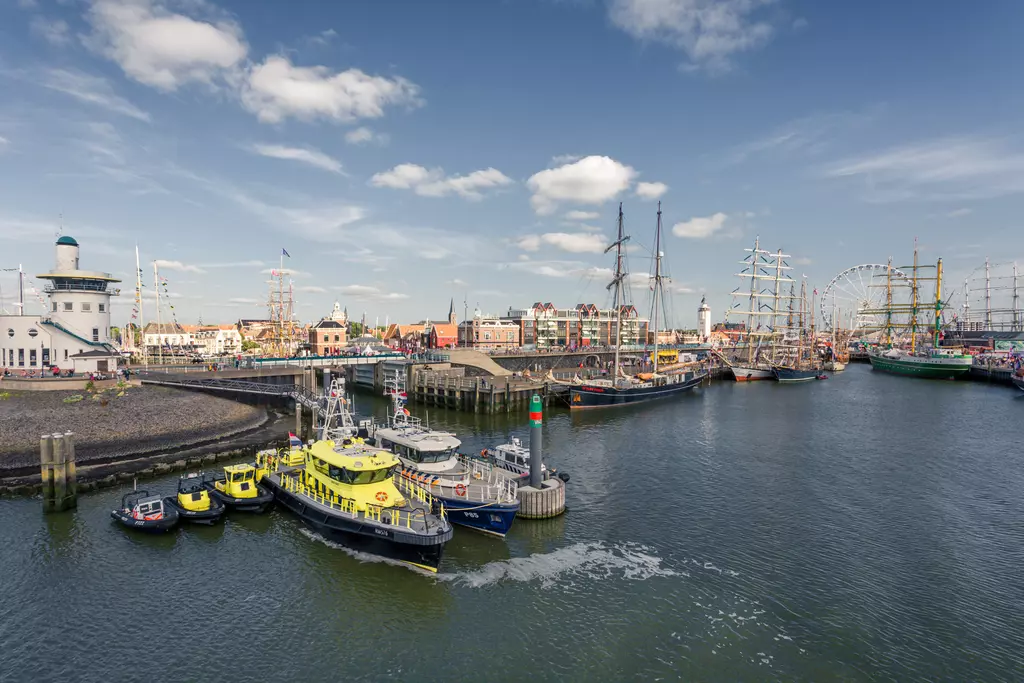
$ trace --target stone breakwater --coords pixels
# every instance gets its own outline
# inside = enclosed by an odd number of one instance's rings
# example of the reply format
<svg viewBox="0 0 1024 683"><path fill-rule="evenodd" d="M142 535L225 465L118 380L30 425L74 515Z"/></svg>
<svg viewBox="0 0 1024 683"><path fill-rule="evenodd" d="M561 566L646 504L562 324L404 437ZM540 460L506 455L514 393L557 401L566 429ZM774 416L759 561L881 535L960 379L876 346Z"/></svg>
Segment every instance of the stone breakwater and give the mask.
<svg viewBox="0 0 1024 683"><path fill-rule="evenodd" d="M94 400L90 394L81 391L82 400L65 404L65 399L75 396L76 392L14 392L5 400L0 400L0 478L26 475L33 472L38 477L40 435L47 433L71 431L75 433L76 456L79 467L134 460L216 440L256 429L268 420L266 409L204 394L159 387L129 387L121 397L108 393L100 400Z"/></svg>

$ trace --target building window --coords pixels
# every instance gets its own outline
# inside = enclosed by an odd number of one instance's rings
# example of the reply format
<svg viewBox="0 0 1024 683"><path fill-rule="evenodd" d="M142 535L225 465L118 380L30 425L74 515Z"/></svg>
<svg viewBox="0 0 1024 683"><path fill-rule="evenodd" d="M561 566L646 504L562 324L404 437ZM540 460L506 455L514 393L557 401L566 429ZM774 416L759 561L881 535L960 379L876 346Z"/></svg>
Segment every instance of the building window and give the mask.
<svg viewBox="0 0 1024 683"><path fill-rule="evenodd" d="M485 341L489 341L491 339L491 335L489 331L485 331L484 333L484 337Z"/></svg>
<svg viewBox="0 0 1024 683"><path fill-rule="evenodd" d="M34 339L38 334L38 330L34 328L30 328L28 332L29 336Z"/></svg>
<svg viewBox="0 0 1024 683"><path fill-rule="evenodd" d="M101 313L105 312L105 304L101 303L99 304L98 305L98 309Z"/></svg>
<svg viewBox="0 0 1024 683"><path fill-rule="evenodd" d="M18 366L20 367L24 367L24 349L18 349Z"/></svg>
<svg viewBox="0 0 1024 683"><path fill-rule="evenodd" d="M337 333L334 337L334 341L336 342L340 342L340 335L337 335Z"/></svg>
<svg viewBox="0 0 1024 683"><path fill-rule="evenodd" d="M29 364L31 367L35 367L37 362L37 352L35 349L31 349L29 355Z"/></svg>
<svg viewBox="0 0 1024 683"><path fill-rule="evenodd" d="M14 328L9 328L8 331L8 336L13 338L15 331L12 329Z"/></svg>
<svg viewBox="0 0 1024 683"><path fill-rule="evenodd" d="M63 311L65 312L69 312L73 311L73 303L71 302L64 302L63 307Z"/></svg>
<svg viewBox="0 0 1024 683"><path fill-rule="evenodd" d="M52 312L57 312L57 302L52 302Z"/></svg>
<svg viewBox="0 0 1024 683"><path fill-rule="evenodd" d="M63 354L65 362L67 359L68 361L68 350L66 349L64 349L64 354Z"/></svg>
<svg viewBox="0 0 1024 683"><path fill-rule="evenodd" d="M92 341L94 342L98 342L99 340L99 328L93 328L92 331Z"/></svg>
<svg viewBox="0 0 1024 683"><path fill-rule="evenodd" d="M83 302L81 305L81 310L84 312L91 312L91 303L87 302Z"/></svg>

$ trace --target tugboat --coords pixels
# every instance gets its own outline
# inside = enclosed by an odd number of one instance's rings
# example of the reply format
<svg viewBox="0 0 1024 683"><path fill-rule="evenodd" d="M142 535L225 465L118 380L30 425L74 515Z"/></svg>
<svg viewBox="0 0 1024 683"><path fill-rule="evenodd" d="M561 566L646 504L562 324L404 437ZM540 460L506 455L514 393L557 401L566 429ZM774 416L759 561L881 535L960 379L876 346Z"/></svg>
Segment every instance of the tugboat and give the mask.
<svg viewBox="0 0 1024 683"><path fill-rule="evenodd" d="M199 524L213 525L223 517L226 507L222 501L211 497L203 482L201 475L193 473L179 479L177 496L164 498L165 507L175 510L182 520Z"/></svg>
<svg viewBox="0 0 1024 683"><path fill-rule="evenodd" d="M406 563L433 572L439 569L444 546L454 535L444 504L418 483L399 475L401 464L393 454L370 445L362 437L344 434L349 428L325 419L319 440L303 448L304 462L299 466L284 466L274 455L258 456L257 463L263 476L262 480L282 505L295 514L311 529L329 539L350 548ZM328 402L327 415L337 419L343 390L336 379Z"/></svg>
<svg viewBox="0 0 1024 683"><path fill-rule="evenodd" d="M111 511L112 518L129 528L151 533L161 533L168 532L176 526L180 519L176 509L164 505L164 500L159 496L152 496L145 490L135 490L123 496L121 509Z"/></svg>
<svg viewBox="0 0 1024 683"><path fill-rule="evenodd" d="M274 494L261 484L257 483L255 466L250 464L225 465L223 478L205 478L203 484L211 496L230 508L238 511L260 513L264 512L274 500Z"/></svg>
<svg viewBox="0 0 1024 683"><path fill-rule="evenodd" d="M406 393L402 390L400 376L397 372L387 383L388 393L392 400L392 412L386 424L380 425L367 420L360 423L360 433L368 433L372 442L396 455L401 464L400 474L404 479L427 487L433 496L445 505L450 522L503 538L508 533L521 505L517 498L517 484L507 477L500 476L489 463L469 459L457 453L461 441L450 433L431 430L409 414L404 405Z"/></svg>

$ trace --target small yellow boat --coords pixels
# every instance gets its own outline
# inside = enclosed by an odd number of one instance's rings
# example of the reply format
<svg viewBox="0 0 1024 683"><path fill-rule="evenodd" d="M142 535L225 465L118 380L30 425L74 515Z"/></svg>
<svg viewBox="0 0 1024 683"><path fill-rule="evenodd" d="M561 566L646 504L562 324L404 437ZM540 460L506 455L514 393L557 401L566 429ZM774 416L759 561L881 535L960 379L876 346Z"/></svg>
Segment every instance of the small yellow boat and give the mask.
<svg viewBox="0 0 1024 683"><path fill-rule="evenodd" d="M181 520L201 524L213 525L222 518L227 506L218 499L211 497L210 493L205 486L201 475L193 473L182 477L179 481L177 496L164 498L165 505L176 510Z"/></svg>
<svg viewBox="0 0 1024 683"><path fill-rule="evenodd" d="M208 479L204 481L204 486L213 498L218 499L229 508L240 511L261 513L269 507L274 499L273 493L257 482L257 468L252 464L225 465L223 478Z"/></svg>

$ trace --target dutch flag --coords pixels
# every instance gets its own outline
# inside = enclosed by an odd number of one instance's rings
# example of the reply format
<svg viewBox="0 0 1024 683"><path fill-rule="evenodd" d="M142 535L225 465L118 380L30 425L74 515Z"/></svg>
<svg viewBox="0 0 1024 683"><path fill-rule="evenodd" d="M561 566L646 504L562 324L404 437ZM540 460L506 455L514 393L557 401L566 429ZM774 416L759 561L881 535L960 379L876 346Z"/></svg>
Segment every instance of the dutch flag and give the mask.
<svg viewBox="0 0 1024 683"><path fill-rule="evenodd" d="M301 447L302 445L301 439L294 434L289 432L289 442L291 447Z"/></svg>

